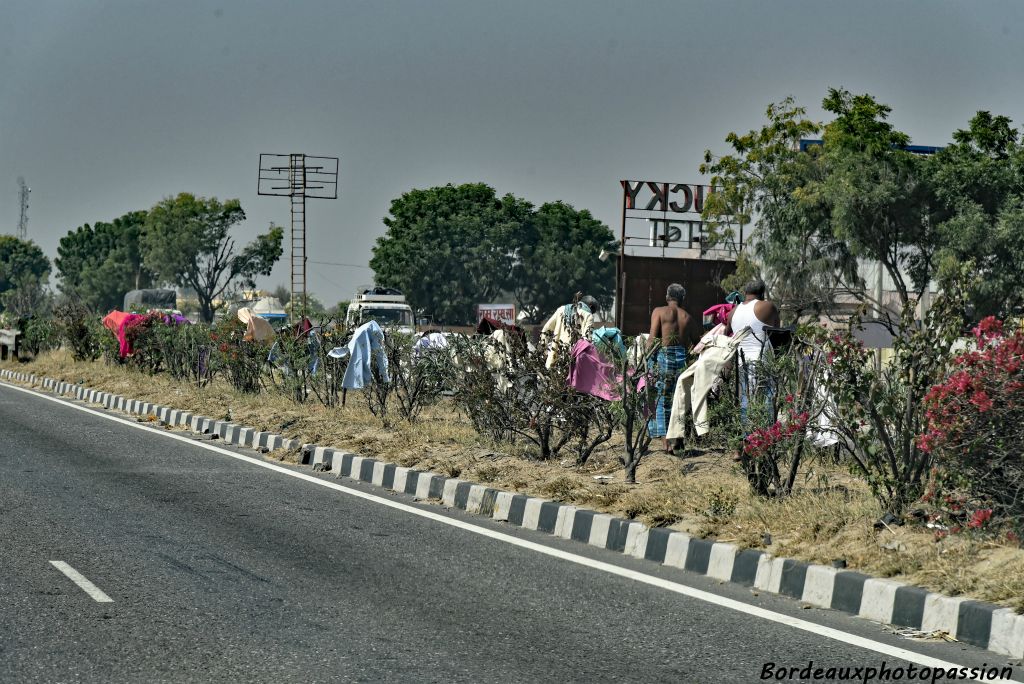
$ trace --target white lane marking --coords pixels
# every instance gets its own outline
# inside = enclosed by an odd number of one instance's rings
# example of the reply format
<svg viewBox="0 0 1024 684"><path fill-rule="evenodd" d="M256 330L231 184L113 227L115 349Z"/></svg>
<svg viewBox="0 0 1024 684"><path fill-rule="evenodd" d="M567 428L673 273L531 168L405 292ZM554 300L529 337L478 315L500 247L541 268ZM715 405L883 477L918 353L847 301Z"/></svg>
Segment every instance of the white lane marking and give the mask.
<svg viewBox="0 0 1024 684"><path fill-rule="evenodd" d="M110 597L70 565L63 561L51 560L51 564L70 579L98 603L114 602Z"/></svg>
<svg viewBox="0 0 1024 684"><path fill-rule="evenodd" d="M57 398L6 383L0 383L9 388L134 428L179 441L346 494L516 546L607 573L632 580L834 640L931 668L966 668L968 672L972 667L953 663L842 631L834 628L775 612L681 584L509 535L344 486L267 462L258 460L229 450L95 410ZM970 681L1002 681L1021 682L1001 678L997 679L975 679Z"/></svg>

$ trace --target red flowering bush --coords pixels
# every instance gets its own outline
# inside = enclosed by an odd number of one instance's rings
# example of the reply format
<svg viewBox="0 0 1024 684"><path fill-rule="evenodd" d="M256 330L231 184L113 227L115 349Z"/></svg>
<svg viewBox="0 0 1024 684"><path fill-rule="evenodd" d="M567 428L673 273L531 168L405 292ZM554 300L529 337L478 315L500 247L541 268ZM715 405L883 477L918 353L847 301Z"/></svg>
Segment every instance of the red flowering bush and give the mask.
<svg viewBox="0 0 1024 684"><path fill-rule="evenodd" d="M149 373L155 373L160 370L163 360L157 330L164 325L163 314L155 311L129 322L125 328L125 336L132 351L124 361L130 365Z"/></svg>
<svg viewBox="0 0 1024 684"><path fill-rule="evenodd" d="M210 334L212 348L209 353L209 365L213 373L219 373L238 391L248 393L257 393L266 387L264 375L269 368L266 364L268 345L244 340L247 327L234 316L230 316L219 322L214 332Z"/></svg>
<svg viewBox="0 0 1024 684"><path fill-rule="evenodd" d="M768 427L758 429L746 436L743 447L744 454L753 459L762 459L769 458L780 450L786 450L794 436L801 436L805 429L809 415L806 411L796 414L791 411L788 415L788 419L784 422L780 419Z"/></svg>
<svg viewBox="0 0 1024 684"><path fill-rule="evenodd" d="M742 466L756 493L765 495L773 492L778 495L788 491L783 482L782 473L779 466L787 460L791 460L802 451L809 415L807 411L797 411L792 395L786 395L784 412L773 423L765 427L755 429L744 437L742 445Z"/></svg>
<svg viewBox="0 0 1024 684"><path fill-rule="evenodd" d="M805 338L818 336L818 328L800 328L791 343L762 358L752 370L756 381L747 399L747 412L723 402L721 395L717 402L733 419L725 422L721 413L715 415L716 430L725 435L737 434L738 455L736 459L752 490L758 496L786 496L792 492L804 458L815 458L814 439L818 431L807 428L822 411L822 395L817 389L827 363L824 354Z"/></svg>
<svg viewBox="0 0 1024 684"><path fill-rule="evenodd" d="M919 447L933 455L936 466L929 491L935 501L951 497L967 501L965 513L968 528L980 528L993 517L1020 521L1024 515L1024 331L1018 330L1007 333L998 319L989 316L974 329L977 348L960 354L954 361L954 370L944 381L933 386L925 397L925 427L918 440Z"/></svg>

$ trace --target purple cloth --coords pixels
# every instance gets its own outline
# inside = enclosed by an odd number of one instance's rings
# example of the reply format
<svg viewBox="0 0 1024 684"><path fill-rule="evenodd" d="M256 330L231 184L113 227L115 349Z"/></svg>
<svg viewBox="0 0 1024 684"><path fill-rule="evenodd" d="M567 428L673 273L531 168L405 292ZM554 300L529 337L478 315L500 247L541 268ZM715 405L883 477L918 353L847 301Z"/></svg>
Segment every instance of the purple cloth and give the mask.
<svg viewBox="0 0 1024 684"><path fill-rule="evenodd" d="M613 365L605 360L591 341L580 339L572 349L572 359L567 383L577 391L609 401L615 401L619 399L618 378Z"/></svg>

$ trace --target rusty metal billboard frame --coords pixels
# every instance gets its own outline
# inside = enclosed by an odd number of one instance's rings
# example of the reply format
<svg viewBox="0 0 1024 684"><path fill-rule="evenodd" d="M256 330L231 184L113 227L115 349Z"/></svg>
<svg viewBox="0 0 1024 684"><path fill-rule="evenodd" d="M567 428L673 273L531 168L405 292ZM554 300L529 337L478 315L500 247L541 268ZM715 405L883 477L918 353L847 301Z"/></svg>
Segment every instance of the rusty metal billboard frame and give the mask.
<svg viewBox="0 0 1024 684"><path fill-rule="evenodd" d="M744 226L738 223L738 239L713 245L708 242L702 215L705 200L714 190L709 185L630 180L621 180L622 194L622 217L617 264L616 291L616 325L625 331L629 274L626 270L626 264L632 256L647 258L660 257L670 262L678 259L681 268L688 262L703 273L705 262L733 262L744 247ZM626 226L645 221L648 230L646 236L630 235ZM645 259L635 259L634 264L643 264Z"/></svg>

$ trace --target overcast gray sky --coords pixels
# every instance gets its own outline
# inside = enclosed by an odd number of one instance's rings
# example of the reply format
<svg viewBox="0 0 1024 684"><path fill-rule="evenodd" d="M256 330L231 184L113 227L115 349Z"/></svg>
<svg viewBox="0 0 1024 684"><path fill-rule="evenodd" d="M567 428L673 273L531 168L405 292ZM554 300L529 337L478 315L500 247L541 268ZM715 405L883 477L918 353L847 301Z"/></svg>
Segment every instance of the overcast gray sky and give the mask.
<svg viewBox="0 0 1024 684"><path fill-rule="evenodd" d="M309 200L310 259L366 265L391 200L409 189L479 180L538 204L558 199L588 209L618 232L621 178L700 182L697 170L704 148L725 152L724 135L760 125L766 104L791 94L818 119L821 99L830 85L872 94L893 107L892 121L918 144L941 145L980 108L1024 120L1024 2L813 2L773 1L655 2L420 0L358 2L299 0L144 1L4 0L0 11L0 232L15 232L18 216L16 178L24 175L32 189L29 234L52 258L60 237L81 224L110 219L182 191L240 200L249 217L238 233L246 241L273 221L288 225L288 200L255 195L259 152L300 152L341 157L340 196L337 201ZM350 297L355 286L373 281L366 268L310 264L310 287L327 305ZM282 261L263 286L288 282L287 262Z"/></svg>

